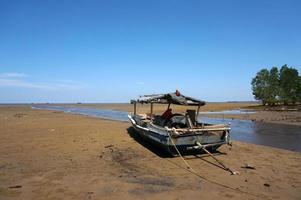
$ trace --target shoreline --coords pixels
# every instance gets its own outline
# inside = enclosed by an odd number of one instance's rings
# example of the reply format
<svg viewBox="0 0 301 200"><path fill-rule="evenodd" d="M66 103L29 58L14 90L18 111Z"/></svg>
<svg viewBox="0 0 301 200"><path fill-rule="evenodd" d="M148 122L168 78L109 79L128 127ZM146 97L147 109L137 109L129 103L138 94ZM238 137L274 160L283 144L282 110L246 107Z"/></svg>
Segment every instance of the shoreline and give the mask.
<svg viewBox="0 0 301 200"><path fill-rule="evenodd" d="M263 122L281 124L294 125L301 126L301 111L271 110L266 110L258 108L258 104L242 103L209 103L203 107L201 107L200 112L210 112L230 110L240 110L238 109L257 112L250 114L201 114L200 116L210 117L215 118L222 118L244 120L249 120L255 122ZM113 110L117 111L132 112L133 108L133 105L126 103L108 103L98 104L94 103L92 104L18 104L17 107L29 106L30 107L36 105L65 106L72 107L95 108ZM149 113L150 111L149 105L138 105L137 107L138 113ZM154 108L154 113L159 114L163 113L167 107L164 105L155 105ZM174 112L183 112L192 107L183 106L173 106ZM13 105L0 105L0 107L11 106L15 106Z"/></svg>
<svg viewBox="0 0 301 200"><path fill-rule="evenodd" d="M223 114L216 114L213 116L209 114L207 115L202 115L200 120L206 122L216 124L231 124L232 132L231 130L232 140L233 140L273 147L289 150L297 152L301 152L300 145L298 141L299 136L298 132L300 127L301 126L284 123L275 123L256 121L245 117L251 114L243 114L243 119L228 118ZM111 120L116 121L128 122L127 113L123 111L110 110L105 111L107 108L100 109L96 108L77 107L59 106L61 108L52 108L52 106L45 105L45 107L38 107L35 109L42 110L47 110L58 112L64 112L68 114L87 116L103 119ZM119 113L117 115L111 114L115 112ZM277 139L275 139L274 135L278 135ZM292 137L297 137L295 141Z"/></svg>
<svg viewBox="0 0 301 200"><path fill-rule="evenodd" d="M202 116L212 118L230 119L245 120L254 122L265 123L270 123L279 124L290 125L301 126L301 112L299 111L254 111L257 113L247 114L204 114L200 116Z"/></svg>

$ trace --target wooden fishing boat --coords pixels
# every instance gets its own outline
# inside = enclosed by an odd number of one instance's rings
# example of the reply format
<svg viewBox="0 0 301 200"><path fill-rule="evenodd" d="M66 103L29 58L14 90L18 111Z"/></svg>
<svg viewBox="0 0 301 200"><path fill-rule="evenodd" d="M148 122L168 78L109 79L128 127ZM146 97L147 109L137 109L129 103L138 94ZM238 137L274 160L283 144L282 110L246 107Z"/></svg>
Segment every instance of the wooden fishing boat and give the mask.
<svg viewBox="0 0 301 200"><path fill-rule="evenodd" d="M197 150L214 151L222 145L225 144L230 144L230 129L229 125L221 124L211 124L199 122L198 118L200 107L205 105L205 102L197 99L182 95L178 90L174 93L151 95L145 95L136 100L131 100L131 102L134 106L134 112L128 116L136 132L145 139L155 144L164 149L173 155L178 154L183 151ZM180 105L184 106L195 107L196 109L189 109L184 113L172 113L171 105ZM137 114L137 103L146 104L150 104L150 113L146 114ZM168 109L161 115L154 114L153 109L154 104L166 104Z"/></svg>

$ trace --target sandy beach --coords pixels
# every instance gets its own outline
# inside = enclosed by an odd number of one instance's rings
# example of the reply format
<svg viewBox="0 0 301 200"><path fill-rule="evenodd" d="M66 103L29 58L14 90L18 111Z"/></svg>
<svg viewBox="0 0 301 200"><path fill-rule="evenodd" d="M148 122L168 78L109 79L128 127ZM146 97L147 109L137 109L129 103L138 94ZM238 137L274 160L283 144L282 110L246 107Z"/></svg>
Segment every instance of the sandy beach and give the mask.
<svg viewBox="0 0 301 200"><path fill-rule="evenodd" d="M157 199L194 199L198 198L211 199L301 199L301 154L290 151L234 141L231 151L227 146L220 148L219 159L235 170L240 174L233 176L216 166L213 159L205 155L195 155L184 156L187 161L198 174L193 174L186 167L180 157L169 157L136 137L129 123L112 121L54 111L33 110L28 106L0 106L0 199ZM256 170L241 168L246 164L255 166Z"/></svg>
<svg viewBox="0 0 301 200"><path fill-rule="evenodd" d="M0 200L208 200L301 200L301 27L301 1L172 1L107 1L103 0L93 1L0 1L0 175Z"/></svg>

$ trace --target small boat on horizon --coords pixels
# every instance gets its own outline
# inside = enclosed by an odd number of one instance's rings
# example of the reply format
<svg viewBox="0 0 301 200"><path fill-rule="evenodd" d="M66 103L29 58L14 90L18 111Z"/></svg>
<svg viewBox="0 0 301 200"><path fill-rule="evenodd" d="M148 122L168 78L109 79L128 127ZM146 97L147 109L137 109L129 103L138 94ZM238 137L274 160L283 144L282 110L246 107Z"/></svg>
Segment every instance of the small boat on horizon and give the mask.
<svg viewBox="0 0 301 200"><path fill-rule="evenodd" d="M134 106L134 112L128 115L133 127L140 136L146 140L157 145L173 155L181 154L180 152L196 150L214 151L224 144L230 144L230 129L229 125L221 124L211 124L199 122L198 118L200 107L205 105L205 102L194 98L182 95L178 90L174 93L149 95L145 95L136 100L131 100L131 102ZM187 109L185 113L172 113L171 105L178 105L196 107L196 109ZM150 114L137 114L137 103L144 104L150 104ZM160 115L154 114L153 109L154 104L166 104L167 106L166 111Z"/></svg>

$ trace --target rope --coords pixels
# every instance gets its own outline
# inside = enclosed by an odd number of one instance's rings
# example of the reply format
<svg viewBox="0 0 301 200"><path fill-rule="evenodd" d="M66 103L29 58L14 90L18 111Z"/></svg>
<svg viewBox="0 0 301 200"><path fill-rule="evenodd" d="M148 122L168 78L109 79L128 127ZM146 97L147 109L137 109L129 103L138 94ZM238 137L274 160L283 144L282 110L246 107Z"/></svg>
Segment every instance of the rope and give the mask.
<svg viewBox="0 0 301 200"><path fill-rule="evenodd" d="M189 164L184 158L181 154L177 147L176 146L169 132L167 130L167 132L172 144L176 150L178 154L183 161L187 167L188 170L196 174L198 173L189 165Z"/></svg>
<svg viewBox="0 0 301 200"><path fill-rule="evenodd" d="M264 195L259 195L251 193L238 189L231 187L227 185L222 184L208 179L207 178L202 176L194 170L184 158L177 147L172 138L168 130L167 132L172 144L176 150L178 154L185 164L187 168L186 170L191 173L204 180L213 184L219 185L220 186L231 190L240 192L246 194L256 197L259 197L265 199L270 199Z"/></svg>

